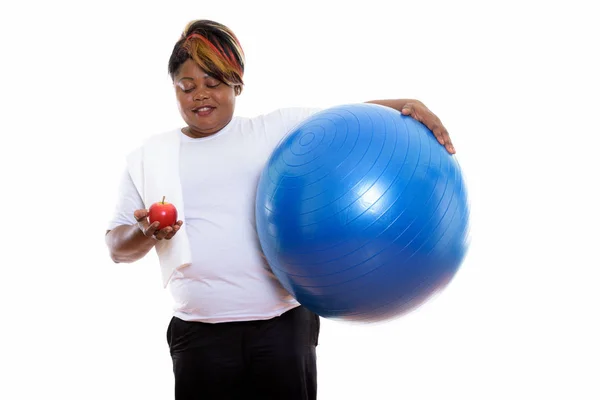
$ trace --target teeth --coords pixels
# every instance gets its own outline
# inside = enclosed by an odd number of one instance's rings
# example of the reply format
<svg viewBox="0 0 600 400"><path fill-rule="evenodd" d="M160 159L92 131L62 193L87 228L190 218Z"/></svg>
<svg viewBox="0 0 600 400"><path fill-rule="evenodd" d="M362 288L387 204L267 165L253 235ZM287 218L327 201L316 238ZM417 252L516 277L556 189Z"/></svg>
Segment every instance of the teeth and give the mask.
<svg viewBox="0 0 600 400"><path fill-rule="evenodd" d="M207 111L211 109L211 107L202 107L196 110L202 112Z"/></svg>

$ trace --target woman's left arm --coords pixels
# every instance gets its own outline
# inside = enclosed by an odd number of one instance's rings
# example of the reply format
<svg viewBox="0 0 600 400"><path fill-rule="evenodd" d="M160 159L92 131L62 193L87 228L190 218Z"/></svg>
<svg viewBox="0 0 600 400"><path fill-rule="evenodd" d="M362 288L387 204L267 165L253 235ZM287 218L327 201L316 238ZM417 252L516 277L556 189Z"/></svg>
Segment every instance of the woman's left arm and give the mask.
<svg viewBox="0 0 600 400"><path fill-rule="evenodd" d="M377 100L367 101L366 103L378 104L392 108L397 110L403 114L409 116L422 123L432 131L439 143L443 145L450 154L455 154L456 152L448 133L438 117L427 108L421 101L410 99L390 99L388 100Z"/></svg>

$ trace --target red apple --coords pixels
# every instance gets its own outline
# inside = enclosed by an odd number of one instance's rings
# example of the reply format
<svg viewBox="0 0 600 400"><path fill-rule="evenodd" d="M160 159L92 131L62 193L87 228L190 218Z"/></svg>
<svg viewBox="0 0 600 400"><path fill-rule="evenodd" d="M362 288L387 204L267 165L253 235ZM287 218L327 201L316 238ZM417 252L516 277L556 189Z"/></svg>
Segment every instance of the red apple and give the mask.
<svg viewBox="0 0 600 400"><path fill-rule="evenodd" d="M164 195L162 201L152 204L149 210L148 217L151 224L157 221L160 223L158 230L162 229L169 226L173 226L177 220L177 212L176 207L172 204L165 201L165 197Z"/></svg>

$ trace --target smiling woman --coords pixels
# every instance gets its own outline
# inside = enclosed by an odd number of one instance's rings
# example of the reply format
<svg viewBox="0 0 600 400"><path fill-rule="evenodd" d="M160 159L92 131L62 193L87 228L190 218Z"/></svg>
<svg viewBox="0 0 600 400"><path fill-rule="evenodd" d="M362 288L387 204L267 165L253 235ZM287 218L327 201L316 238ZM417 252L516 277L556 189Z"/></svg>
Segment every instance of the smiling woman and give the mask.
<svg viewBox="0 0 600 400"><path fill-rule="evenodd" d="M128 155L113 216L109 222L106 240L111 258L116 262L130 263L142 259L153 247L158 255L164 286L169 288L174 301L173 315L167 331L175 378L175 399L180 400L194 399L201 395L210 398L273 398L291 400L316 400L316 350L320 329L320 317L296 301L281 285L266 262L257 235L255 220L256 187L264 165L278 143L295 126L320 110L313 107L279 108L267 114L250 117L235 116L236 99L244 85L244 54L238 40L229 28L214 21L198 20L188 24L174 46L168 65L180 113L186 125L153 136ZM421 101L393 99L371 101L422 121L450 153L454 152L447 132L437 117ZM164 197L169 199L178 211L178 222L162 229L148 220L148 206Z"/></svg>
<svg viewBox="0 0 600 400"><path fill-rule="evenodd" d="M184 30L181 37L174 47L168 66L169 73L174 83L179 110L188 127L183 129L186 135L196 138L209 136L219 131L231 121L235 105L235 97L243 91L244 53L236 37L227 27L213 21L200 20L189 23Z"/></svg>

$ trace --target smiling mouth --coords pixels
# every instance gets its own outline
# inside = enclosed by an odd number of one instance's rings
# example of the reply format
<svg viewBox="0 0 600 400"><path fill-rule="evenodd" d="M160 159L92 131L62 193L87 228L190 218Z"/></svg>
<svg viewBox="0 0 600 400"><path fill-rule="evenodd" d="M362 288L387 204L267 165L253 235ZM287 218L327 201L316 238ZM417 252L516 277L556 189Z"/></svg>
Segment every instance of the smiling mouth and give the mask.
<svg viewBox="0 0 600 400"><path fill-rule="evenodd" d="M197 115L202 116L209 115L214 109L214 107L206 106L202 106L204 107L200 107L192 109L192 112L196 114Z"/></svg>

